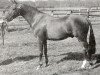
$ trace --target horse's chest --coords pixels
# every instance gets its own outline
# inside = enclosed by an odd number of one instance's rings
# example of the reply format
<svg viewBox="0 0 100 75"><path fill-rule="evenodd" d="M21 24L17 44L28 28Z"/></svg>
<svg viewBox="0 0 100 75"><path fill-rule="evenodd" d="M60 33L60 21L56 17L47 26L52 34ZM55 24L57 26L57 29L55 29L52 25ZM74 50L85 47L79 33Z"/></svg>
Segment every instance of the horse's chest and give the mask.
<svg viewBox="0 0 100 75"><path fill-rule="evenodd" d="M35 27L33 31L35 37L41 37L42 36L43 38L46 31L46 29L44 25L40 25L40 26Z"/></svg>

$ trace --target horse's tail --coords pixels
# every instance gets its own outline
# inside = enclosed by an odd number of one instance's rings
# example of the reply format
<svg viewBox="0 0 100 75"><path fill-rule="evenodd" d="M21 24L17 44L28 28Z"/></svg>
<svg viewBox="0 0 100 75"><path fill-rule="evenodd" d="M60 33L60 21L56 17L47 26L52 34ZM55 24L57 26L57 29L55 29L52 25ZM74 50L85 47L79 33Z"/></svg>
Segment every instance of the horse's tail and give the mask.
<svg viewBox="0 0 100 75"><path fill-rule="evenodd" d="M91 22L89 21L90 30L89 43L89 48L88 46L89 51L91 54L95 54L96 50L96 43L94 34Z"/></svg>

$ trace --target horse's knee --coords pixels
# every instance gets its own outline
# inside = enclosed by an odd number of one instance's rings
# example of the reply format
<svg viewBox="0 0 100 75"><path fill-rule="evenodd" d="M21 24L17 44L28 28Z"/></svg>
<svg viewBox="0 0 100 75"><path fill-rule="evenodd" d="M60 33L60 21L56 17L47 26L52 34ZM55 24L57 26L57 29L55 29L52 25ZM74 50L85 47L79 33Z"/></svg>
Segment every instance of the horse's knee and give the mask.
<svg viewBox="0 0 100 75"><path fill-rule="evenodd" d="M88 50L88 43L86 42L81 42L81 47L82 45L84 54L87 54Z"/></svg>
<svg viewBox="0 0 100 75"><path fill-rule="evenodd" d="M44 50L44 53L46 57L47 55L47 50Z"/></svg>
<svg viewBox="0 0 100 75"><path fill-rule="evenodd" d="M43 52L41 50L39 55L40 61L42 60Z"/></svg>
<svg viewBox="0 0 100 75"><path fill-rule="evenodd" d="M41 53L40 51L40 57L44 56L43 55L42 51Z"/></svg>
<svg viewBox="0 0 100 75"><path fill-rule="evenodd" d="M84 59L88 59L88 43L86 42L81 42L83 49L83 51Z"/></svg>
<svg viewBox="0 0 100 75"><path fill-rule="evenodd" d="M86 49L88 49L88 43L87 42L83 42L83 47Z"/></svg>

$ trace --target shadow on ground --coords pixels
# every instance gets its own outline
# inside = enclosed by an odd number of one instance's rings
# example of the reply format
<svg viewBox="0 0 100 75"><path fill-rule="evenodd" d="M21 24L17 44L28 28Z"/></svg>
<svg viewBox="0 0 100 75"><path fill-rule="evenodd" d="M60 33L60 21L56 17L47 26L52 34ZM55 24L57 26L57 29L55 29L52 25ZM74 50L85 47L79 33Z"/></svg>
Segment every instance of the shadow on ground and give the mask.
<svg viewBox="0 0 100 75"><path fill-rule="evenodd" d="M58 55L49 55L49 57L52 56L56 57L61 56L65 56L62 58L58 61L57 60L57 64L59 64L61 62L69 60L73 60L82 61L84 59L83 54L84 53L72 52L68 52L70 53L66 53ZM38 57L40 56L34 55L30 55L28 56L16 57L12 59L13 58L5 60L0 63L0 65L8 65L16 61L28 61ZM96 63L100 63L100 54L96 54L94 55L93 56L93 60L97 60Z"/></svg>
<svg viewBox="0 0 100 75"><path fill-rule="evenodd" d="M69 60L74 60L81 61L85 58L84 57L83 53L75 52L71 52L67 53L61 54L62 55L60 56L65 55L65 57L58 61L56 62L58 63ZM94 54L92 58L92 60L96 60L96 63L94 64L99 63L100 63L100 54Z"/></svg>
<svg viewBox="0 0 100 75"><path fill-rule="evenodd" d="M56 62L58 63L68 60L76 60L80 61L83 60L84 56L83 58L83 53L73 52L71 52L67 53L61 54L62 57L64 54L65 57L58 61Z"/></svg>
<svg viewBox="0 0 100 75"><path fill-rule="evenodd" d="M16 61L28 61L38 57L39 56L30 55L28 56L16 57L12 59L13 58L5 60L0 63L0 67L2 65L8 65Z"/></svg>

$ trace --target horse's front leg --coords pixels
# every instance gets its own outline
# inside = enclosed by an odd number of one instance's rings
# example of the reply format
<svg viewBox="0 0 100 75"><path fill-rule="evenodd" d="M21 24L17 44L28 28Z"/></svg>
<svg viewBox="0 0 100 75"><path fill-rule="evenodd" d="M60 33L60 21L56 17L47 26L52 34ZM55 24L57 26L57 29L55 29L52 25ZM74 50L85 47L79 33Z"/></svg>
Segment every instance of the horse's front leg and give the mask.
<svg viewBox="0 0 100 75"><path fill-rule="evenodd" d="M40 39L38 39L39 47L40 54L39 57L39 67L41 67L43 63L42 62L43 50L43 41Z"/></svg>
<svg viewBox="0 0 100 75"><path fill-rule="evenodd" d="M48 61L47 50L47 40L45 40L44 43L44 49L45 61L47 67L48 65Z"/></svg>

